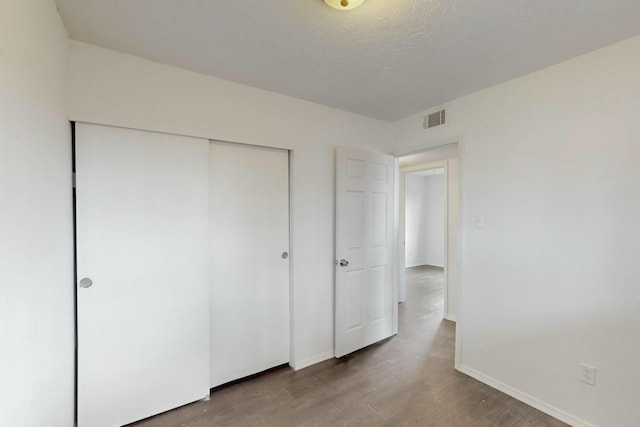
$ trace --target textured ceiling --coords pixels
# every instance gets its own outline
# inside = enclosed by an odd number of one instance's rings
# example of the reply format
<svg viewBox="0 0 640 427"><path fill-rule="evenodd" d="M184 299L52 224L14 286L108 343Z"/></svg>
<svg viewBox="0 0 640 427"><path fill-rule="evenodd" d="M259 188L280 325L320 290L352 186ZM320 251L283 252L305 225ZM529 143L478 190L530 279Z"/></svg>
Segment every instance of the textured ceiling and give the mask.
<svg viewBox="0 0 640 427"><path fill-rule="evenodd" d="M361 7L348 12L335 10L317 0L56 0L61 16L72 38L172 65L308 100L387 121L393 121L464 95L640 33L640 0L369 0Z"/></svg>

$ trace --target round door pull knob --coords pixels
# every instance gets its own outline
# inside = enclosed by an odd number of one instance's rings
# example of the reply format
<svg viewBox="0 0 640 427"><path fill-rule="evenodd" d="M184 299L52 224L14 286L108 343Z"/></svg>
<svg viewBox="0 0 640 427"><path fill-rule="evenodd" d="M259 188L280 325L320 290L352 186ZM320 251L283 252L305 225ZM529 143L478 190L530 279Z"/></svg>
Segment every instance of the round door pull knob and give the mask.
<svg viewBox="0 0 640 427"><path fill-rule="evenodd" d="M91 287L93 283L91 279L89 278L84 278L80 280L79 285L82 288L87 288Z"/></svg>
<svg viewBox="0 0 640 427"><path fill-rule="evenodd" d="M340 266L344 267L349 265L349 262L347 260L343 259L341 259L339 263Z"/></svg>
<svg viewBox="0 0 640 427"><path fill-rule="evenodd" d="M286 252L283 252L281 256L283 260L284 259L287 259L289 255L288 252L284 251Z"/></svg>

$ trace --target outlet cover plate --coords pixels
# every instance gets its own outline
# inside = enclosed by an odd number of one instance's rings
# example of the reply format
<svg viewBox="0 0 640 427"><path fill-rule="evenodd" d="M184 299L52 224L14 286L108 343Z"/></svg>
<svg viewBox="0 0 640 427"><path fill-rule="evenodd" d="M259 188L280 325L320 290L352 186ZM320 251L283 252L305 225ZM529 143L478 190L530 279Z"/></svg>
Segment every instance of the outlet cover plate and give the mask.
<svg viewBox="0 0 640 427"><path fill-rule="evenodd" d="M596 368L587 364L583 363L580 366L580 380L585 383L595 386L596 376Z"/></svg>

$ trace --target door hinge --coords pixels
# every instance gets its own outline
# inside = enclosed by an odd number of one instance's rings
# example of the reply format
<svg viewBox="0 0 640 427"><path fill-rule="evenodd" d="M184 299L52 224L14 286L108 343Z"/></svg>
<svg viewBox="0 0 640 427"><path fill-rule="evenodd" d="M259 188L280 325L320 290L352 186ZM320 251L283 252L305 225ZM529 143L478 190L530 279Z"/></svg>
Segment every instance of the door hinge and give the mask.
<svg viewBox="0 0 640 427"><path fill-rule="evenodd" d="M76 188L76 174L74 171L72 174L72 188Z"/></svg>

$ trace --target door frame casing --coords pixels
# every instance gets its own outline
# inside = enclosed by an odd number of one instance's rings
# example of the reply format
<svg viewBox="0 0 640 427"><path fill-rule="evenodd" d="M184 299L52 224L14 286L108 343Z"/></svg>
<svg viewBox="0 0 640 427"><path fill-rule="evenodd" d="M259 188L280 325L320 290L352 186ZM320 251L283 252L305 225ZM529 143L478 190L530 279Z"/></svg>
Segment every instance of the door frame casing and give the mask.
<svg viewBox="0 0 640 427"><path fill-rule="evenodd" d="M457 303L455 345L455 353L454 368L459 371L462 365L462 337L464 325L464 313L463 309L464 299L463 293L464 273L464 266L462 261L464 249L464 197L464 172L463 161L466 142L464 133L439 139L429 144L420 144L409 149L395 152L396 162L396 177L400 176L399 158L433 150L449 144L458 143L458 196L458 219L457 223L458 233L456 242L458 249L455 259L458 267L457 276L458 281L457 286L456 299ZM396 236L396 249L395 253L396 259L397 273L395 278L396 290L400 289L400 279L404 280L404 263L400 264L400 243L404 244L404 236L400 239L400 231L405 232L399 228L400 216L400 192L401 182L399 178L396 182L396 194L398 194L395 212L398 224Z"/></svg>

